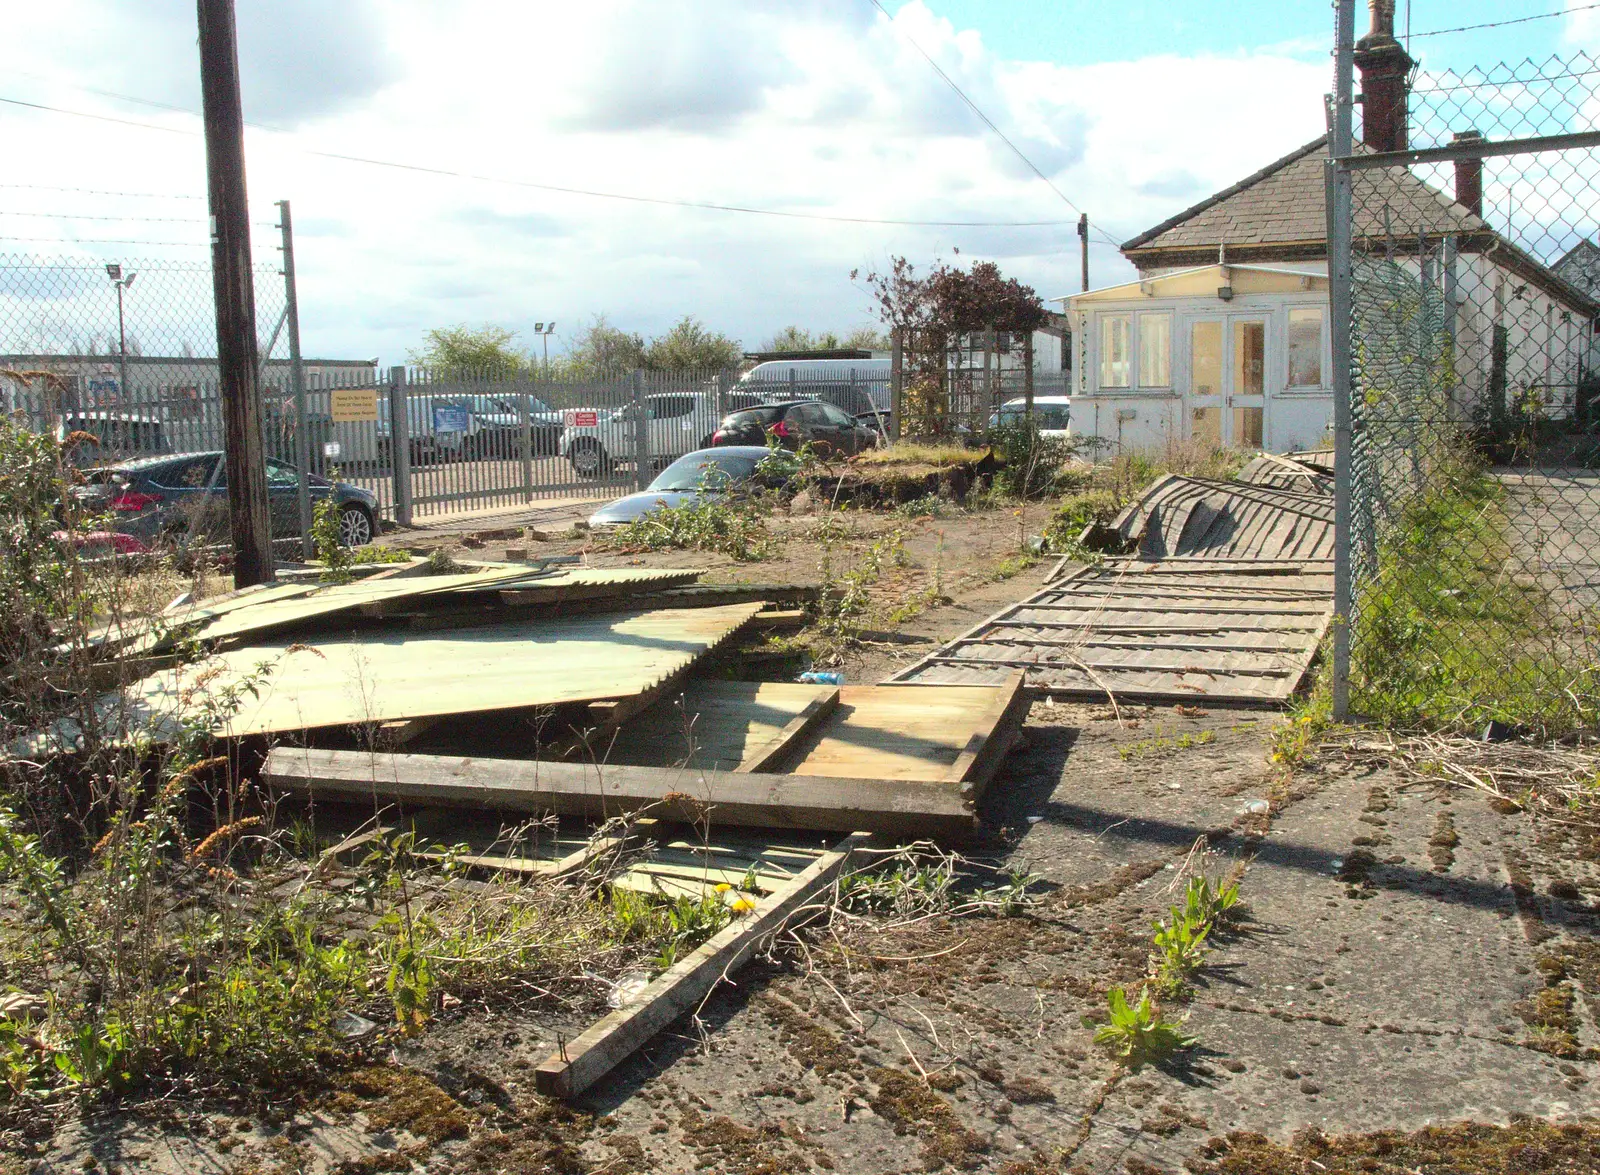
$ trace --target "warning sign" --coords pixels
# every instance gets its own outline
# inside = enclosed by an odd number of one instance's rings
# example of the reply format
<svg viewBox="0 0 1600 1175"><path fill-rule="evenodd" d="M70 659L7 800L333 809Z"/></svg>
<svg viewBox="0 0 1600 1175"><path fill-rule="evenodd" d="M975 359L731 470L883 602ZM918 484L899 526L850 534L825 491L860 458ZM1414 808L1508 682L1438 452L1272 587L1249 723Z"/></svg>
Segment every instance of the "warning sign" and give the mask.
<svg viewBox="0 0 1600 1175"><path fill-rule="evenodd" d="M570 410L565 413L567 427L581 428L598 426L599 416L597 410Z"/></svg>
<svg viewBox="0 0 1600 1175"><path fill-rule="evenodd" d="M336 423L353 423L376 422L378 418L376 388L343 388L331 390L331 420Z"/></svg>

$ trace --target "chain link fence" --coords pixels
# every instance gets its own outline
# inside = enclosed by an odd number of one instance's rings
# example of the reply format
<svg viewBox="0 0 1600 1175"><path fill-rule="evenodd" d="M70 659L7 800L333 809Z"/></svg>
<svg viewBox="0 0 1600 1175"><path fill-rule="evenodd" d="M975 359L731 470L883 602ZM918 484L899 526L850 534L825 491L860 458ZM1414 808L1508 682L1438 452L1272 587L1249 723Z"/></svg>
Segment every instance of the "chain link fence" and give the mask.
<svg viewBox="0 0 1600 1175"><path fill-rule="evenodd" d="M171 454L222 450L224 444L210 264L133 258L112 264L87 259L0 255L0 407L37 429L75 438L73 459L83 466ZM295 402L286 315L286 280L277 265L257 265L254 275L265 454L271 462L296 465L299 429L308 432L311 474L322 476L351 463L353 479L392 503L390 478L360 456L376 450L377 369L374 361L309 358L302 361L307 395L303 425Z"/></svg>
<svg viewBox="0 0 1600 1175"><path fill-rule="evenodd" d="M1600 62L1582 55L1458 72L1415 71L1393 141L1368 133L1336 168L1348 186L1347 222L1331 234L1335 283L1343 247L1348 268L1349 359L1348 510L1341 540L1349 559L1349 652L1335 663L1352 713L1397 724L1551 733L1594 724L1600 713L1600 393L1596 323L1600 310L1600 158L1594 145L1571 145L1600 108ZM1381 116L1369 90L1363 118Z"/></svg>

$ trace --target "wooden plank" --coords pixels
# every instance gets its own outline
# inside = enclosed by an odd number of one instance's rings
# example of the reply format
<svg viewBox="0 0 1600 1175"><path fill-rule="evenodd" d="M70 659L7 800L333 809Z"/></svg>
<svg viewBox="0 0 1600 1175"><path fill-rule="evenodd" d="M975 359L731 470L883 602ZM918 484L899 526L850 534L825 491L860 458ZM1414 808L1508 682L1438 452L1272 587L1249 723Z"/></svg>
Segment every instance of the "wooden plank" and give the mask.
<svg viewBox="0 0 1600 1175"><path fill-rule="evenodd" d="M1196 675L1210 677L1234 675L1269 676L1281 676L1292 671L1290 666L1266 667L1262 666L1206 667L1195 665L1152 665L1111 662L1032 660L1017 658L971 658L936 656L927 659L933 663L946 663L1031 668L1062 668L1098 672L1118 671L1185 676Z"/></svg>
<svg viewBox="0 0 1600 1175"><path fill-rule="evenodd" d="M773 737L751 752L735 770L746 774L771 770L799 740L835 711L840 699L840 690L835 688L828 693L811 701Z"/></svg>
<svg viewBox="0 0 1600 1175"><path fill-rule="evenodd" d="M571 1098L588 1089L667 1025L700 1005L722 979L739 968L766 937L779 931L819 893L831 885L846 866L853 851L866 845L870 837L856 832L785 885L758 903L755 912L729 925L654 980L632 1004L608 1014L541 1064L535 1072L536 1089L545 1096Z"/></svg>
<svg viewBox="0 0 1600 1175"><path fill-rule="evenodd" d="M681 697L666 696L651 709L624 724L603 755L611 763L731 771L762 746L778 736L786 725L813 701L835 691L837 687L796 683L723 681L695 678L685 682Z"/></svg>
<svg viewBox="0 0 1600 1175"><path fill-rule="evenodd" d="M770 631L801 628L807 624L810 618L805 609L785 609L783 610L768 610L757 613L750 623L750 627L756 631Z"/></svg>
<svg viewBox="0 0 1600 1175"><path fill-rule="evenodd" d="M997 691L998 695L990 709L988 727L975 731L949 770L946 778L964 785L963 794L973 804L979 800L988 783L1018 736L1018 730L1028 710L1029 700L1025 690L1026 672L1018 670Z"/></svg>
<svg viewBox="0 0 1600 1175"><path fill-rule="evenodd" d="M976 827L957 785L916 780L706 772L670 768L394 754L279 747L270 752L261 778L273 787L328 796L382 797L440 805L601 819L648 807L656 818L693 824L708 819L715 825L806 829L840 832L862 829L901 838L970 839Z"/></svg>

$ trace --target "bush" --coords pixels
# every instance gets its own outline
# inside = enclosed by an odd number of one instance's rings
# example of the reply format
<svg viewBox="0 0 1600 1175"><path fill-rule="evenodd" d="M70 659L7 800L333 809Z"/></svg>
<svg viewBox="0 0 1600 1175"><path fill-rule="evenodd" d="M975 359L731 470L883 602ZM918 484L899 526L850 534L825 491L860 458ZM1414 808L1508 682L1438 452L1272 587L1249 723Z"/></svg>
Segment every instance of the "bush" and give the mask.
<svg viewBox="0 0 1600 1175"><path fill-rule="evenodd" d="M1035 422L1024 419L998 425L987 433L986 439L1003 464L995 474L994 485L996 492L1006 497L1026 499L1042 497L1059 490L1062 482L1063 468L1076 454L1078 446L1071 438L1047 437L1042 435Z"/></svg>

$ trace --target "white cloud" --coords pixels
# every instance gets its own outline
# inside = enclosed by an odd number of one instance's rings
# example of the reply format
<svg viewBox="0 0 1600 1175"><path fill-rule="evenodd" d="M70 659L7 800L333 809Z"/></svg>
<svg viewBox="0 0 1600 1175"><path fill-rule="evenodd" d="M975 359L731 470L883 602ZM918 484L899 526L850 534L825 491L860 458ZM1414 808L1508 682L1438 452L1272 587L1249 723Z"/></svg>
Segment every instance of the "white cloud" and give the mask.
<svg viewBox="0 0 1600 1175"><path fill-rule="evenodd" d="M1077 288L1076 236L1070 223L1039 229L905 228L744 216L597 199L375 168L306 155L321 150L549 184L843 216L943 220L1075 220L1069 209L978 121L906 40L919 43L1097 225L1122 240L1319 134L1327 58L1280 50L1230 56L1161 57L1072 68L996 57L981 38L913 3L898 10L893 29L864 4L735 0L594 0L584 5L476 0L343 6L325 20L304 0L263 23L267 0L239 0L248 117L293 126L292 134L250 133L249 172L256 221L269 220L271 199L292 197L297 215L303 328L308 352L402 358L429 325L489 320L524 329L554 316L565 331L600 311L627 328L656 332L687 311L753 344L788 322L842 329L872 320L871 300L846 275L901 252L920 264L937 255L990 256L1049 296ZM193 130L195 119L127 106L83 91L85 85L192 105L196 89L191 9L169 0L135 21L109 0L63 0L50 15L24 18L13 53L49 77L0 86L0 94ZM63 186L204 193L200 139L0 108L9 176ZM52 196L56 210L128 215L201 214L204 205ZM81 238L204 239L204 227L82 221L67 229ZM1095 244L1095 279L1109 282L1128 272L1111 247ZM0 209L43 208L40 198L0 188ZM39 225L0 215L0 235L38 235ZM263 257L270 260L271 230L256 230ZM168 250L198 260L204 249Z"/></svg>

